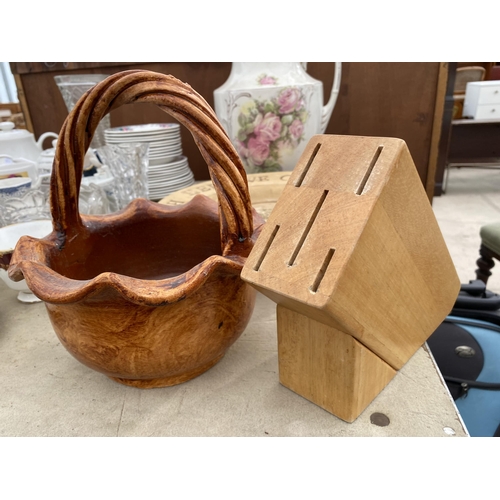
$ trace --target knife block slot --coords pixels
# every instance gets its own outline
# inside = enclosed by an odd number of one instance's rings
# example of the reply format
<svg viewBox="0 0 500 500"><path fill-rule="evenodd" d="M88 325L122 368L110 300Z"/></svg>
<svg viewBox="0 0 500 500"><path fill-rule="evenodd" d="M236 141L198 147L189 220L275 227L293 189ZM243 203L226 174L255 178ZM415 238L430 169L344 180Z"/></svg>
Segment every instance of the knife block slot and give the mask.
<svg viewBox="0 0 500 500"><path fill-rule="evenodd" d="M333 257L335 252L335 248L331 248L328 252L324 261L318 273L314 282L310 288L311 292L316 293L319 287L327 269Z"/></svg>
<svg viewBox="0 0 500 500"><path fill-rule="evenodd" d="M320 198L312 215L308 222L296 247L292 256L289 261L288 266L293 266L298 255L303 246L304 243L318 215L325 201L328 194L328 190L325 190Z"/></svg>
<svg viewBox="0 0 500 500"><path fill-rule="evenodd" d="M260 267L270 248L273 242L280 227L279 225L276 225L259 259L254 267L254 271L259 271Z"/></svg>
<svg viewBox="0 0 500 500"><path fill-rule="evenodd" d="M321 143L318 143L314 149L306 165L303 169L300 175L297 179L295 183L295 187L300 187L302 184L319 150L321 146Z"/></svg>
<svg viewBox="0 0 500 500"><path fill-rule="evenodd" d="M364 191L367 182L378 160L383 149L383 146L379 146L376 151L366 172L356 192L357 195L362 195Z"/></svg>

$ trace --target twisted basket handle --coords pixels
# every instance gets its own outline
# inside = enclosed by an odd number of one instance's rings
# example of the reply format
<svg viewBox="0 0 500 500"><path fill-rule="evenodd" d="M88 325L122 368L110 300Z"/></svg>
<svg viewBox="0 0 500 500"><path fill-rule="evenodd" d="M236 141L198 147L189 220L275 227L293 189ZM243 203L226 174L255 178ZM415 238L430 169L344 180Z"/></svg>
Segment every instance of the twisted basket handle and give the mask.
<svg viewBox="0 0 500 500"><path fill-rule="evenodd" d="M201 153L208 165L210 176L217 194L220 209L222 246L224 256L236 247L250 245L253 228L252 210L245 170L235 149L212 109L204 99L188 85L171 76L149 71L131 70L114 74L96 85L82 96L63 124L57 145L51 180L50 202L54 228L60 236L62 242L69 237L85 230L78 208L79 191L82 177L84 156L101 119L112 110L126 104L140 102L154 103L189 129Z"/></svg>

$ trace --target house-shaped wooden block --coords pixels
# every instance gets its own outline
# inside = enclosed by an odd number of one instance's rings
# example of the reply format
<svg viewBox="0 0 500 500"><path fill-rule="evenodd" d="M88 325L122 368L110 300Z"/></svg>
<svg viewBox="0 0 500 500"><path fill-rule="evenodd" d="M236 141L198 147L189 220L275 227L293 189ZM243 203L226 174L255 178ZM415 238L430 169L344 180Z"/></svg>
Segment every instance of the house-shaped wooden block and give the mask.
<svg viewBox="0 0 500 500"><path fill-rule="evenodd" d="M353 422L433 332L451 310L460 288L460 282L421 181L405 142L401 139L350 136L318 135L311 139L268 220L243 269L241 277L277 303L278 349L280 380L282 384L346 421Z"/></svg>

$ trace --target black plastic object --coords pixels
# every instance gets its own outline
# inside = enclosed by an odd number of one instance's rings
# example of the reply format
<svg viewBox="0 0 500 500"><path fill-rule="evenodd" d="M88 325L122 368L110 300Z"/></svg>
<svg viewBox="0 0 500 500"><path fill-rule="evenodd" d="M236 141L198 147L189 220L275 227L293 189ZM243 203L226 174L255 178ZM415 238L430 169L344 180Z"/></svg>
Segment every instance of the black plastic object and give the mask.
<svg viewBox="0 0 500 500"><path fill-rule="evenodd" d="M481 280L475 280L467 284L463 284L460 291L453 309L469 309L487 311L496 311L500 309L500 295L494 293L486 289L486 285Z"/></svg>
<svg viewBox="0 0 500 500"><path fill-rule="evenodd" d="M482 349L478 343L470 333L447 318L438 328L427 341L429 347L440 370L444 377L451 394L454 400L463 395L464 389L462 385L462 380L471 381L475 381L483 369L484 361L484 357ZM458 355L459 347L468 347L474 354L467 357ZM460 379L460 381L453 381L448 379Z"/></svg>

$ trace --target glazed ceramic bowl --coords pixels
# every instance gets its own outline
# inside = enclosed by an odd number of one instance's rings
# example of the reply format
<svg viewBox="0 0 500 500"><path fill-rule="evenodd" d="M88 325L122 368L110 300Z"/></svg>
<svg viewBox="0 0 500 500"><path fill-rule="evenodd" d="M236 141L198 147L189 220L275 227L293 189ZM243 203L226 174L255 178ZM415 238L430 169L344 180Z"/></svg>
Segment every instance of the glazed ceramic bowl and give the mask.
<svg viewBox="0 0 500 500"><path fill-rule="evenodd" d="M17 244L9 266L9 276L16 280L24 279L36 295L44 301L56 334L67 351L85 365L123 384L141 388L165 387L185 382L203 373L216 364L244 331L254 308L255 290L240 278L241 270L262 228L263 219L252 209L245 172L237 153L207 102L189 86L171 76L146 71L134 70L112 75L82 97L64 123L57 146L51 181L51 208L53 231L42 239L25 236ZM81 215L78 204L84 157L96 128L103 116L120 105L141 102L156 104L188 128L207 164L217 195L217 201L199 195L186 204L171 207L136 198L122 210L106 215Z"/></svg>
<svg viewBox="0 0 500 500"><path fill-rule="evenodd" d="M0 179L0 195L18 195L25 192L29 188L31 187L32 183L31 179L26 177L16 177L12 178Z"/></svg>
<svg viewBox="0 0 500 500"><path fill-rule="evenodd" d="M0 228L0 256L2 259L3 267L8 267L8 263L16 245L21 236L27 235L40 238L44 237L52 231L52 222L49 220L38 220L9 225ZM6 269L0 267L0 279L10 288L18 292L18 299L23 302L31 303L40 301L29 289L25 280L15 282L9 278Z"/></svg>

